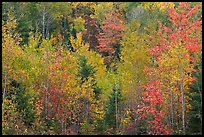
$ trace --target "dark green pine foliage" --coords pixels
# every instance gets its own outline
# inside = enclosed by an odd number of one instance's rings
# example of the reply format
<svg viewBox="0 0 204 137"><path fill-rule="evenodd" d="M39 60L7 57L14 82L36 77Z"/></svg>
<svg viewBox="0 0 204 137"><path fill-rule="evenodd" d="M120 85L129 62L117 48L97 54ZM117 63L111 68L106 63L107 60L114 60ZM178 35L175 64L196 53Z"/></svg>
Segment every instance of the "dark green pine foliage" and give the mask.
<svg viewBox="0 0 204 137"><path fill-rule="evenodd" d="M121 100L122 102L121 90L116 88L115 84L113 87L113 89L111 95L109 96L109 100L107 106L107 108L105 112L105 117L104 122L105 120L105 125L114 130L112 131L115 132L116 126L116 104L115 106L116 102L116 96L117 98L117 106L120 106ZM117 111L118 113L118 110Z"/></svg>
<svg viewBox="0 0 204 137"><path fill-rule="evenodd" d="M36 4L34 3L27 3L27 6L25 6L22 8L21 9L21 4L19 3L14 4L16 5L15 15L17 20L17 28L18 32L20 35L22 39L21 45L29 44L28 43L29 33L34 30L35 22L36 19L35 18L37 15L37 11Z"/></svg>
<svg viewBox="0 0 204 137"><path fill-rule="evenodd" d="M93 92L95 93L96 100L97 98L98 100L101 93L101 88L99 88L95 79L95 73L96 73L94 69L94 67L89 64L88 64L87 60L85 56L81 56L79 60L80 69L79 69L78 73L78 77L82 78L81 79L81 84L82 84L86 81L88 81L89 77L92 77L93 79L91 83L93 88Z"/></svg>
<svg viewBox="0 0 204 137"><path fill-rule="evenodd" d="M191 92L193 92L190 97L191 97L191 100L188 102L191 104L192 108L189 115L190 117L189 123L186 132L187 130L187 134L197 134L201 135L202 133L202 67L202 58L201 61L194 67L199 71L193 74L194 76L197 80L192 84L191 88Z"/></svg>
<svg viewBox="0 0 204 137"><path fill-rule="evenodd" d="M71 33L74 38L76 39L76 30L74 24L71 30Z"/></svg>
<svg viewBox="0 0 204 137"><path fill-rule="evenodd" d="M30 126L34 123L35 119L35 112L34 107L33 105L29 103L29 101L31 98L32 97L27 94L26 93L25 95L26 91L22 84L21 84L14 80L12 80L11 85L13 88L14 98L14 102L16 102L17 106L17 110L19 113L23 121L26 125Z"/></svg>

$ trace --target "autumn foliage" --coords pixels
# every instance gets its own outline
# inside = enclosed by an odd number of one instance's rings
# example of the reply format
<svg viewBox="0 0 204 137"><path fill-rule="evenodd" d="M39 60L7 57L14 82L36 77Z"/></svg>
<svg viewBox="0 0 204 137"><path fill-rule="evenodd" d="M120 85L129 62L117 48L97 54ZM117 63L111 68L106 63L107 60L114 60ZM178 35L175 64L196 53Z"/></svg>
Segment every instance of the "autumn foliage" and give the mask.
<svg viewBox="0 0 204 137"><path fill-rule="evenodd" d="M163 121L165 117L165 114L162 110L163 98L162 94L160 90L160 81L156 80L152 81L150 81L147 85L143 86L145 90L142 95L143 104L139 105L139 108L135 111L138 116L139 114L138 122L145 119L147 120L148 128L147 134L156 135L165 135L172 134L173 130L169 128L169 126L168 124L164 124Z"/></svg>
<svg viewBox="0 0 204 137"><path fill-rule="evenodd" d="M202 134L202 42L202 6L200 2L142 2L89 2L45 3L37 2L17 3L2 2L2 13L2 134L21 135L110 135L193 135Z"/></svg>
<svg viewBox="0 0 204 137"><path fill-rule="evenodd" d="M113 59L114 54L116 54L116 51L115 46L120 46L118 45L117 45L120 39L123 35L122 36L122 32L124 28L124 27L123 23L118 14L114 11L111 11L113 12L107 14L105 19L102 23L102 28L101 26L102 31L99 35L98 39L99 41L99 46L97 46L98 49L100 53L104 53L103 58L104 56L104 63L106 64L110 64L112 59Z"/></svg>

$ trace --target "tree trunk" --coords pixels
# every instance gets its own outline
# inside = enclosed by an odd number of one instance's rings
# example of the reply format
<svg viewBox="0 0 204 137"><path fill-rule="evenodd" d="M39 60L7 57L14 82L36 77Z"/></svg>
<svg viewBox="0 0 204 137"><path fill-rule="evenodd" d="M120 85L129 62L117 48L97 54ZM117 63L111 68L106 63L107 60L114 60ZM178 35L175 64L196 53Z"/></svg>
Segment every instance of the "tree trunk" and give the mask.
<svg viewBox="0 0 204 137"><path fill-rule="evenodd" d="M45 11L45 7L43 7L42 20L42 29L43 37L45 40L45 13L46 15Z"/></svg>
<svg viewBox="0 0 204 137"><path fill-rule="evenodd" d="M118 122L117 119L118 121L117 108L117 88L115 91L115 107L116 119L116 129L115 130L117 135L117 130L118 124L117 126Z"/></svg>
<svg viewBox="0 0 204 137"><path fill-rule="evenodd" d="M86 103L86 132L87 134L89 129L89 125L90 119L89 121L90 118L89 113L90 109L89 111L90 107L90 104L88 100Z"/></svg>
<svg viewBox="0 0 204 137"><path fill-rule="evenodd" d="M4 104L5 94L7 90L7 85L5 84L7 84L8 70L8 65L7 60L8 62L8 56L6 55L8 55L7 51L7 47L6 45L5 57L6 63L5 73L4 77L5 75L4 80L4 88L3 92L2 105L2 113L3 115L4 108Z"/></svg>
<svg viewBox="0 0 204 137"><path fill-rule="evenodd" d="M64 132L64 120L62 119L61 127L62 131L61 135L65 134L64 133L63 130Z"/></svg>
<svg viewBox="0 0 204 137"><path fill-rule="evenodd" d="M171 106L171 126L174 127L174 116L173 103L173 94L172 90L170 90L171 96L171 104L170 102Z"/></svg>
<svg viewBox="0 0 204 137"><path fill-rule="evenodd" d="M45 112L46 118L47 120L48 112L48 95L49 83L49 79L48 74L49 76L48 70L49 72L48 65L49 60L48 57L48 49L46 49L46 62L47 74L46 87L46 92L45 105Z"/></svg>
<svg viewBox="0 0 204 137"><path fill-rule="evenodd" d="M2 98L3 102L4 104L5 95L7 87L6 84L7 82L7 78L8 68L6 64L5 76L4 81L4 86L3 95L3 100ZM3 108L2 110L3 113ZM1 106L3 107L3 105Z"/></svg>
<svg viewBox="0 0 204 137"><path fill-rule="evenodd" d="M201 91L198 85L198 90L200 94L201 102L201 110L202 108L202 88L201 86ZM201 126L202 128L202 109L200 112L200 116Z"/></svg>
<svg viewBox="0 0 204 137"><path fill-rule="evenodd" d="M50 22L50 18L48 18L47 22L46 33L46 37L45 35L46 39L48 37L49 39L49 28Z"/></svg>
<svg viewBox="0 0 204 137"><path fill-rule="evenodd" d="M36 35L38 31L38 22L36 18L36 33L35 31Z"/></svg>
<svg viewBox="0 0 204 137"><path fill-rule="evenodd" d="M138 97L141 97L141 91L140 80L138 82Z"/></svg>
<svg viewBox="0 0 204 137"><path fill-rule="evenodd" d="M180 87L182 102L182 121L183 133L185 136L185 102L184 97L183 82L183 73L182 75L183 71L182 64L180 57L180 52L179 55L179 65L180 79Z"/></svg>
<svg viewBox="0 0 204 137"><path fill-rule="evenodd" d="M63 99L62 86L62 78L60 78L60 92L59 90L60 94L59 96L61 100L62 97ZM63 116L61 117L62 119L62 135L64 131L64 115L63 114L59 114ZM60 109L60 100L59 103L59 107L58 112L61 112L59 111ZM62 72L63 74L63 70L62 68ZM64 105L66 104L61 104ZM63 111L62 113L64 113ZM63 106L62 105L62 107L63 107Z"/></svg>

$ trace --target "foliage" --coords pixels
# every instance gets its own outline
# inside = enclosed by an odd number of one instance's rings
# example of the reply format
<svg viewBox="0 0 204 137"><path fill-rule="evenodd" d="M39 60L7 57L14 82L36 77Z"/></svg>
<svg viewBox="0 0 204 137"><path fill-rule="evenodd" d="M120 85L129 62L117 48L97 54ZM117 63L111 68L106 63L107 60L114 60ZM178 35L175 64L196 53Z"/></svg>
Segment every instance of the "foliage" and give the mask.
<svg viewBox="0 0 204 137"><path fill-rule="evenodd" d="M202 134L202 50L202 34L202 9L201 2L82 2L45 2L2 2L2 134L7 135L101 135L110 135L114 134L125 135L177 135L186 134L193 135Z"/></svg>
<svg viewBox="0 0 204 137"><path fill-rule="evenodd" d="M106 15L106 20L102 22L103 26L101 27L103 32L99 34L99 39L98 37L99 42L99 46L97 47L100 53L102 53L102 54L104 58L104 63L109 67L114 57L118 59L119 49L119 44L118 42L122 36L122 33L124 26L118 15L115 11L112 11L112 12Z"/></svg>

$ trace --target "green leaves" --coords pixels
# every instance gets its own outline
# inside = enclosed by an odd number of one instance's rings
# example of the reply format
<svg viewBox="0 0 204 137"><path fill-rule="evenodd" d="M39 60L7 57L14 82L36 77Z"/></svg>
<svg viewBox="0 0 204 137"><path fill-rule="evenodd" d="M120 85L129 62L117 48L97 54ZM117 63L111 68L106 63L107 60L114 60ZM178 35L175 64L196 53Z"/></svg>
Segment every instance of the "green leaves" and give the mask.
<svg viewBox="0 0 204 137"><path fill-rule="evenodd" d="M201 39L202 26L201 15L202 7L200 2L194 3L183 2L179 3L166 2L133 2L129 3L115 2L72 2L64 3L60 2L54 3L50 2L46 3L37 2L27 3L10 3L4 2L2 13L2 91L3 95L2 112L2 126L3 134L46 134L50 135L91 134L131 134L135 135L142 134L180 134L186 130L188 134L201 134L201 127L202 115L201 111L202 101L202 76Z"/></svg>

